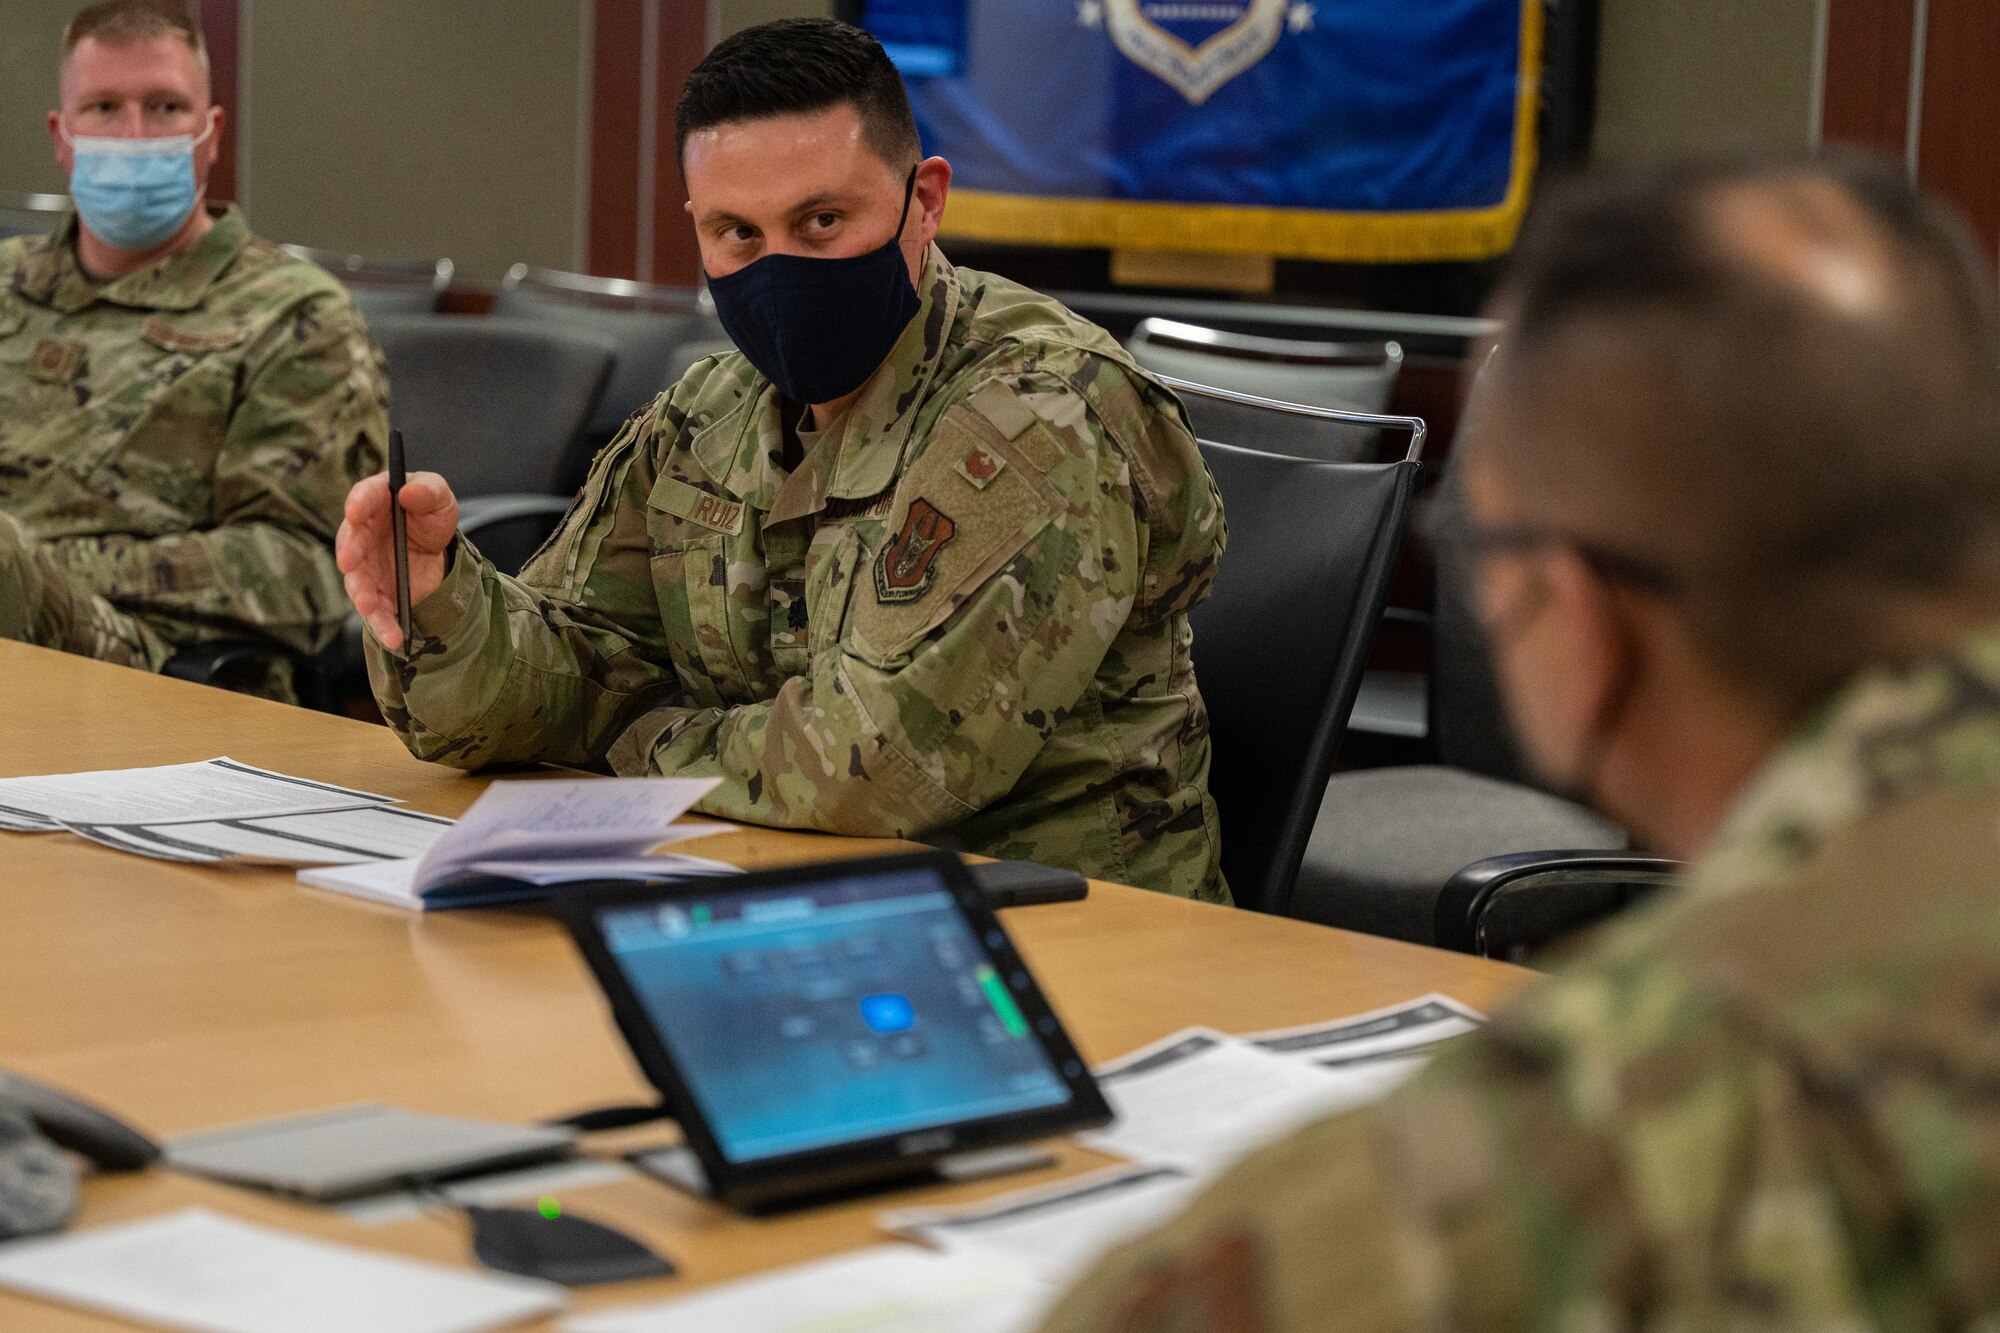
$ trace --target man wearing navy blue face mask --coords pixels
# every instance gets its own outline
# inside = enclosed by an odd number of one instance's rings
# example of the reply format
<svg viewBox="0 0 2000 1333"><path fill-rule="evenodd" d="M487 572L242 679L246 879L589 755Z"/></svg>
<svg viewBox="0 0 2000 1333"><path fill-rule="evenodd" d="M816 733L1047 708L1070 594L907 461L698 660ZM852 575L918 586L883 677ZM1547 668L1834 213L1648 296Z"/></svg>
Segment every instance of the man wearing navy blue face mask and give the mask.
<svg viewBox="0 0 2000 1333"><path fill-rule="evenodd" d="M997 277L953 266L933 244L952 175L943 158L923 158L900 78L872 36L828 20L785 20L721 42L691 75L676 116L690 214L720 319L741 352L700 362L606 448L560 532L517 580L501 574L455 535L456 505L441 478L420 473L406 484L415 638L405 645L396 621L385 480L373 477L350 495L339 555L349 592L375 637L370 669L384 713L417 754L462 766L541 760L722 780L702 808L735 820L876 836L952 837L970 850L1041 861L1172 893L1223 900L1205 714L1192 674L1187 611L1206 596L1224 542L1220 502L1178 403L1107 335L1052 301Z"/></svg>
<svg viewBox="0 0 2000 1333"><path fill-rule="evenodd" d="M340 287L328 274L251 235L238 209L205 207L206 187L225 125L212 99L200 30L168 0L109 0L80 11L65 34L59 105L47 118L54 154L67 175L76 211L49 236L0 241L0 635L156 671L178 655L242 646L216 681L281 699L293 696L292 662L329 642L345 612L331 545L343 496L356 479L381 465L387 387L378 354Z"/></svg>

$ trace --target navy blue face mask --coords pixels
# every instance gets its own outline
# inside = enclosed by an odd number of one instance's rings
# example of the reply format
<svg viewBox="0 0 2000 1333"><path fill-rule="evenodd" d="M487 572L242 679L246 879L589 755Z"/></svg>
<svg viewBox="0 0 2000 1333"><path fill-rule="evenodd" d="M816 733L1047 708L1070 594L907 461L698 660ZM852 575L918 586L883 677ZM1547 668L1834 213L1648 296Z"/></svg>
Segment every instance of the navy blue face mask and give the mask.
<svg viewBox="0 0 2000 1333"><path fill-rule="evenodd" d="M899 242L914 189L915 168L911 170L897 227L885 245L861 255L843 258L820 258L771 253L724 277L707 279L722 327L754 367L791 400L805 404L830 403L860 388L885 360L920 306Z"/></svg>

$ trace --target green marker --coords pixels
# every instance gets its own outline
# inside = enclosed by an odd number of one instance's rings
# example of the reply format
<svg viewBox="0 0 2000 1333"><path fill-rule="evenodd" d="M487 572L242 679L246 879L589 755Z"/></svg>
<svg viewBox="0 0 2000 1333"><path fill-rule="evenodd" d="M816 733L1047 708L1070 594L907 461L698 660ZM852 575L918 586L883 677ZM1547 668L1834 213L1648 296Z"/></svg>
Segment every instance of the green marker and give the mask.
<svg viewBox="0 0 2000 1333"><path fill-rule="evenodd" d="M538 1200L538 1212L544 1219L553 1220L561 1215L561 1206L556 1196L544 1195Z"/></svg>
<svg viewBox="0 0 2000 1333"><path fill-rule="evenodd" d="M1029 1034L1029 1028L1013 997L993 968L982 964L976 971L976 980L1009 1035L1016 1038L1026 1038Z"/></svg>

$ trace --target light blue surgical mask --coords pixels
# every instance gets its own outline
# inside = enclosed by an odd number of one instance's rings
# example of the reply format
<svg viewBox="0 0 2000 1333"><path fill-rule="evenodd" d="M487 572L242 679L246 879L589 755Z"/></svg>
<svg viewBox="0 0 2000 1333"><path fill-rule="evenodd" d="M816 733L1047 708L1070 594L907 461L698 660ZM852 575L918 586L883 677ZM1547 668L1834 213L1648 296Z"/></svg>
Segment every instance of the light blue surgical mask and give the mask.
<svg viewBox="0 0 2000 1333"><path fill-rule="evenodd" d="M69 187L81 220L95 236L117 249L134 252L148 251L170 239L188 219L200 197L194 166L194 149L208 138L212 125L198 137L189 135L149 138L71 136L65 127L61 132L74 153Z"/></svg>

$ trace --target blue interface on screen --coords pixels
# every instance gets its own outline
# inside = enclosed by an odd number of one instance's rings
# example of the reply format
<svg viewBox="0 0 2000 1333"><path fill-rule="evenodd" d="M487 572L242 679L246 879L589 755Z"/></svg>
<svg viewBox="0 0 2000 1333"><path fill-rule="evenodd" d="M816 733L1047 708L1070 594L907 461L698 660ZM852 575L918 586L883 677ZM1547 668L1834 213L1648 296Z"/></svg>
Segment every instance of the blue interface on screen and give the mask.
<svg viewBox="0 0 2000 1333"><path fill-rule="evenodd" d="M608 909L598 918L608 947L675 1061L729 1161L745 1162L963 1121L1064 1104L1071 1094L937 874L922 869L750 893Z"/></svg>

